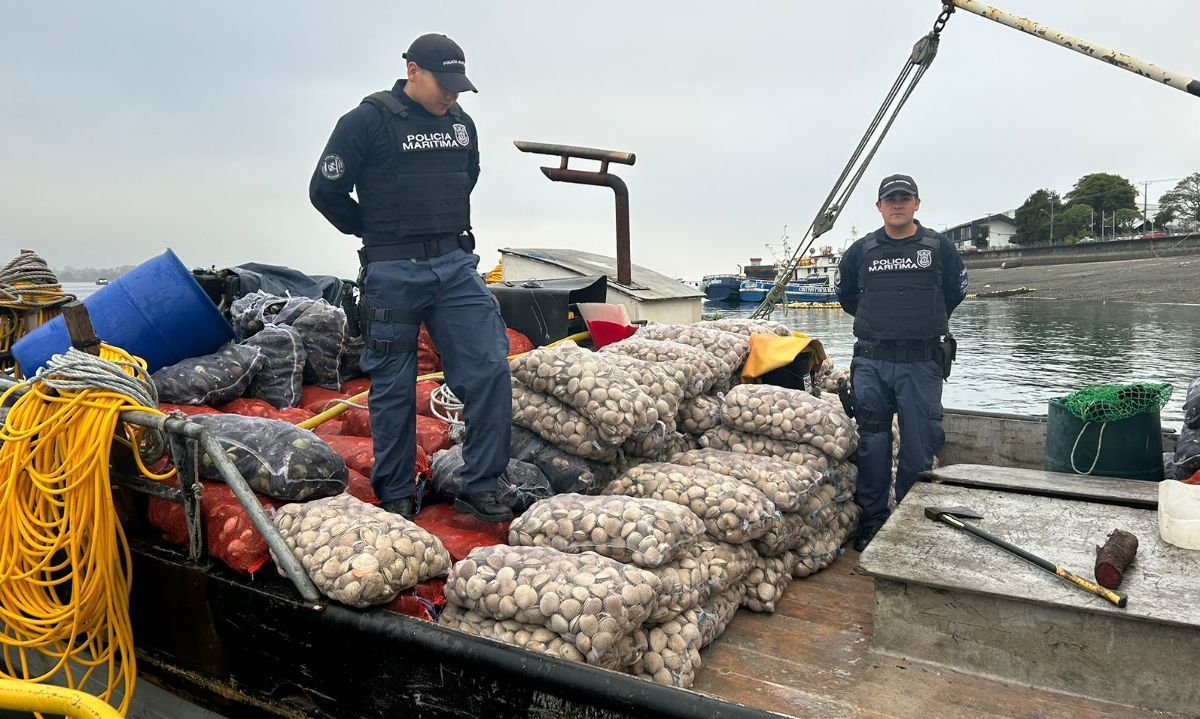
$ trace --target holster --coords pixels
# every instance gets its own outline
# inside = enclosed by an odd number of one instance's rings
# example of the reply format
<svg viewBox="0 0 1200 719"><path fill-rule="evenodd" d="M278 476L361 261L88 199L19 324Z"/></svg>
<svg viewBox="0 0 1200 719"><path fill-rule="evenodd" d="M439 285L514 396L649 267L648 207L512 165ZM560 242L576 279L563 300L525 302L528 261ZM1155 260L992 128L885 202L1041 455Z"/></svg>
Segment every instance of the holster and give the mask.
<svg viewBox="0 0 1200 719"><path fill-rule="evenodd" d="M858 413L858 403L849 384L844 377L837 380L837 391L840 401L845 412L850 418L854 418Z"/></svg>
<svg viewBox="0 0 1200 719"><path fill-rule="evenodd" d="M935 349L935 357L941 366L943 379L947 379L951 375L952 365L956 358L957 344L956 339L948 333L943 340L939 343Z"/></svg>

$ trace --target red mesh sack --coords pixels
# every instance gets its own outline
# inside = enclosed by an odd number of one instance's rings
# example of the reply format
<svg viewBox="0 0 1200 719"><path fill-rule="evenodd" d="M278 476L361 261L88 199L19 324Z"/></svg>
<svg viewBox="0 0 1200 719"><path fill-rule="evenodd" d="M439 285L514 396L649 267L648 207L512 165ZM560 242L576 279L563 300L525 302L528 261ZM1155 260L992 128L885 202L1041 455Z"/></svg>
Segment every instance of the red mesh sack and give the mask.
<svg viewBox="0 0 1200 719"><path fill-rule="evenodd" d="M342 457L349 469L360 474L369 479L371 477L374 464L374 456L373 443L370 437L342 436L325 436L321 438L328 443L338 455ZM430 469L428 457L425 451L418 445L416 449L415 472L418 478L428 477Z"/></svg>
<svg viewBox="0 0 1200 719"><path fill-rule="evenodd" d="M268 413L272 413L276 411L274 406L262 399L248 398L239 398L217 407L217 411L228 414L235 414L250 417L266 417Z"/></svg>
<svg viewBox="0 0 1200 719"><path fill-rule="evenodd" d="M417 347L418 375L440 372L442 368L441 358L425 326L421 325L419 333Z"/></svg>
<svg viewBox="0 0 1200 719"><path fill-rule="evenodd" d="M429 621L434 621L446 604L446 599L444 593L445 579L435 578L418 584L410 589L400 593L393 601L383 607L386 610Z"/></svg>
<svg viewBox="0 0 1200 719"><path fill-rule="evenodd" d="M371 385L371 381L369 377L359 377L345 382L342 386L341 391L349 396L354 396L369 391Z"/></svg>
<svg viewBox="0 0 1200 719"><path fill-rule="evenodd" d="M416 429L417 443L420 448L424 449L426 455L431 456L438 451L448 449L453 446L450 435L450 425L446 422L437 418L418 415L416 419L417 425Z"/></svg>
<svg viewBox="0 0 1200 719"><path fill-rule="evenodd" d="M349 399L349 395L314 385L304 385L299 405L316 414L320 413L333 406L337 400Z"/></svg>
<svg viewBox="0 0 1200 719"><path fill-rule="evenodd" d="M374 452L371 437L342 436L326 436L322 437L346 463L348 469L359 473L368 478L371 478L374 462Z"/></svg>
<svg viewBox="0 0 1200 719"><path fill-rule="evenodd" d="M342 422L342 433L347 436L372 437L370 414L368 409L349 408L339 416Z"/></svg>
<svg viewBox="0 0 1200 719"><path fill-rule="evenodd" d="M201 481L203 492L201 515L205 530L207 551L209 555L221 561L234 570L245 575L252 575L270 561L270 553L265 541L254 527L246 513L229 487L221 482ZM182 505L161 498L150 498L148 514L151 524L163 532L164 541L186 546L188 542L187 525ZM256 494L261 505L270 512L283 503Z"/></svg>
<svg viewBox="0 0 1200 719"><path fill-rule="evenodd" d="M418 415L429 417L434 417L431 407L430 396L435 389L442 384L433 380L422 380L417 383L416 388L416 410Z"/></svg>
<svg viewBox="0 0 1200 719"><path fill-rule="evenodd" d="M174 411L179 411L184 413L185 415L192 416L200 414L216 414L220 412L210 407L201 405L197 406L166 403L160 403L159 408L162 412L167 413Z"/></svg>
<svg viewBox="0 0 1200 719"><path fill-rule="evenodd" d="M325 437L341 435L343 431L343 423L339 420L327 420L316 428L313 432L318 436Z"/></svg>
<svg viewBox="0 0 1200 719"><path fill-rule="evenodd" d="M313 412L299 407L292 407L273 411L265 415L266 418L279 420L294 424L298 424L315 416Z"/></svg>
<svg viewBox="0 0 1200 719"><path fill-rule="evenodd" d="M510 522L489 523L480 521L472 515L456 513L449 504L437 504L425 507L414 520L418 525L438 537L455 562L463 560L474 548L507 543Z"/></svg>
<svg viewBox="0 0 1200 719"><path fill-rule="evenodd" d="M359 472L352 470L348 470L349 478L349 483L347 489L347 493L364 502L374 505L379 505L380 501L374 492L369 479Z"/></svg>
<svg viewBox="0 0 1200 719"><path fill-rule="evenodd" d="M509 356L526 353L535 348L534 344L527 336L511 328L506 328L509 342Z"/></svg>
<svg viewBox="0 0 1200 719"><path fill-rule="evenodd" d="M313 412L300 407L277 409L272 405L264 400L255 398L239 398L218 407L218 411L229 414L236 414L241 416L267 418L283 421L293 424L297 424L314 416Z"/></svg>

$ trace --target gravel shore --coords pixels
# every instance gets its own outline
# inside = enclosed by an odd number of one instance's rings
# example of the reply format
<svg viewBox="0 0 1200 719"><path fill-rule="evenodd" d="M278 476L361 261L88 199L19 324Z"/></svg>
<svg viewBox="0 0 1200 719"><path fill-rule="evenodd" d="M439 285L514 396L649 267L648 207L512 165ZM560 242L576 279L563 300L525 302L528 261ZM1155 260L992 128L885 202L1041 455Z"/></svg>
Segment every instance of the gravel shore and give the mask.
<svg viewBox="0 0 1200 719"><path fill-rule="evenodd" d="M993 292L1025 287L1036 291L1022 296L1026 298L1178 304L1200 304L1200 255L1194 256L1112 261L1012 268L968 269L969 293Z"/></svg>

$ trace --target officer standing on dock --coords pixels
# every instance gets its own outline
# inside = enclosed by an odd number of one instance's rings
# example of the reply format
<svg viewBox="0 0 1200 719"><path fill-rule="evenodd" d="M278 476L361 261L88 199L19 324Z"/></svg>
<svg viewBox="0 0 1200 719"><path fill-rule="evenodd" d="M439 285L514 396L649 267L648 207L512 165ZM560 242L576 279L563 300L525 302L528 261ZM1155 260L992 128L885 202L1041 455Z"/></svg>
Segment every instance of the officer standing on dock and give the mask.
<svg viewBox="0 0 1200 719"><path fill-rule="evenodd" d="M362 238L360 283L364 290L358 314L366 343L360 366L373 380L369 400L375 455L372 483L384 509L410 518L414 515L415 407L418 329L423 322L439 350L450 389L463 401L467 434L464 449L463 487L454 507L489 522L511 519L511 510L496 497L497 480L507 467L511 427L511 397L507 336L497 303L476 271L479 260L471 232L469 197L479 175L478 139L474 122L456 102L459 92L478 91L466 75L463 49L443 34L427 34L416 39L405 54L408 75L390 90L373 93L338 121L310 182L310 200L339 231Z"/></svg>
<svg viewBox="0 0 1200 719"><path fill-rule="evenodd" d="M853 546L862 552L889 516L888 497L891 475L891 430L893 414L899 415L900 451L895 491L897 501L901 501L944 444L942 386L954 358L955 345L947 324L951 313L966 296L967 275L959 254L949 239L923 226L913 218L921 203L916 183L909 175L892 175L881 181L876 206L883 218L884 226L852 244L839 263L836 292L843 309L855 317L853 330L856 340L850 373L860 437L855 501L861 508L860 533Z"/></svg>

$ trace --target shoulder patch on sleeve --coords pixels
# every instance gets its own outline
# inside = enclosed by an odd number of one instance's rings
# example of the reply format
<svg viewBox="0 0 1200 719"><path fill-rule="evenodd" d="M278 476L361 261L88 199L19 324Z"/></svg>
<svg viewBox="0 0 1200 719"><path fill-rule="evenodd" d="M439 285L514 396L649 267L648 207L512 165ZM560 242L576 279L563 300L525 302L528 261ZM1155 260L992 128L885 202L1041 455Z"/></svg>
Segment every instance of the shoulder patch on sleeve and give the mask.
<svg viewBox="0 0 1200 719"><path fill-rule="evenodd" d="M320 173L326 180L335 181L341 178L344 174L345 168L345 164L342 158L336 154L330 154L322 158L320 166Z"/></svg>

